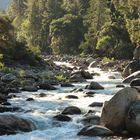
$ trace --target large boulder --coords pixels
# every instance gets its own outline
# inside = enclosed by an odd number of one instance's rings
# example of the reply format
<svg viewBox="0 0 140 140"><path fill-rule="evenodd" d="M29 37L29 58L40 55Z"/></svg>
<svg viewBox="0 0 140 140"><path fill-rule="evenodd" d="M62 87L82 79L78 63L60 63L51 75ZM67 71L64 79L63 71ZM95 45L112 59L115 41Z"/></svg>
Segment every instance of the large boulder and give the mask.
<svg viewBox="0 0 140 140"><path fill-rule="evenodd" d="M140 78L140 71L137 71L127 77L123 80L123 83L129 83L133 80L137 78Z"/></svg>
<svg viewBox="0 0 140 140"><path fill-rule="evenodd" d="M5 135L16 134L18 131L29 132L35 129L35 126L32 121L25 119L12 115L0 115L0 135Z"/></svg>
<svg viewBox="0 0 140 140"><path fill-rule="evenodd" d="M104 89L104 87L98 83L96 82L91 82L89 86L88 84L86 87L86 89L96 90L100 90Z"/></svg>
<svg viewBox="0 0 140 140"><path fill-rule="evenodd" d="M14 74L10 73L8 74L7 74L1 77L1 81L6 82L11 82L15 80L17 79L15 78L17 78Z"/></svg>
<svg viewBox="0 0 140 140"><path fill-rule="evenodd" d="M134 60L128 64L124 69L122 73L122 75L124 78L130 75L135 72L140 70L140 60Z"/></svg>
<svg viewBox="0 0 140 140"><path fill-rule="evenodd" d="M113 135L113 132L107 128L102 126L97 126L99 125L95 126L89 125L91 126L87 126L82 129L78 134L79 135L88 136L92 136L90 137L95 136L109 136Z"/></svg>
<svg viewBox="0 0 140 140"><path fill-rule="evenodd" d="M130 107L128 112L128 116L126 118L126 127L130 134L131 133L135 135L140 135L140 101L136 101L134 102L130 105Z"/></svg>
<svg viewBox="0 0 140 140"><path fill-rule="evenodd" d="M127 87L117 92L116 95L113 96L111 100L106 103L105 104L102 110L101 119L101 125L102 125L108 128L117 133L123 132L121 131L125 129L125 119L127 115L128 110L131 103L139 99L140 97L140 96L136 89L130 88L131 87Z"/></svg>

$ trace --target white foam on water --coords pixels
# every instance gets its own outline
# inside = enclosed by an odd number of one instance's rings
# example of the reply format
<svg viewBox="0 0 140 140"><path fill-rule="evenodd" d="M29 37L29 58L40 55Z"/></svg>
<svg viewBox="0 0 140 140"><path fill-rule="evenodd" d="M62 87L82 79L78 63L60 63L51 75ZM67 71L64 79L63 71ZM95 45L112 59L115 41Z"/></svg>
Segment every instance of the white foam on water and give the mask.
<svg viewBox="0 0 140 140"><path fill-rule="evenodd" d="M77 136L77 134L84 126L80 121L83 117L84 114L93 109L93 110L97 110L96 114L101 116L101 108L93 108L89 107L90 104L94 102L102 102L110 100L111 97L121 88L117 89L116 86L117 84L121 84L121 74L117 72L104 72L100 70L102 69L96 68L88 70L91 71L97 72L102 76L95 76L93 80L87 80L87 82L81 83L74 83L75 87L69 88L63 88L59 86L57 86L58 90L52 91L40 90L37 92L26 92L18 93L16 98L9 100L13 106L17 106L22 108L25 111L12 113L8 112L3 114L13 114L32 120L35 124L37 128L38 129L28 133L21 133L21 132L15 135L4 136L0 136L0 140L101 140L101 138L99 137L87 137ZM71 115L72 121L70 122L59 122L53 119L53 117L61 112L64 108L70 106L75 106L79 107L82 111L83 115ZM85 86L91 82L91 81L95 81L98 82L105 87L105 90L95 90L96 94L92 97L84 97L86 91ZM75 95L80 99L68 99L64 97L68 95ZM81 88L85 90L83 92L71 92L74 88ZM39 93L43 93L41 92L46 93L47 97L38 97ZM28 102L25 100L28 98L34 98L34 101ZM116 79L109 79L108 76L109 76L111 75L115 76ZM69 66L67 67L71 67L73 66L68 63L64 63L62 64ZM56 64L60 65L63 63L59 62L55 62Z"/></svg>

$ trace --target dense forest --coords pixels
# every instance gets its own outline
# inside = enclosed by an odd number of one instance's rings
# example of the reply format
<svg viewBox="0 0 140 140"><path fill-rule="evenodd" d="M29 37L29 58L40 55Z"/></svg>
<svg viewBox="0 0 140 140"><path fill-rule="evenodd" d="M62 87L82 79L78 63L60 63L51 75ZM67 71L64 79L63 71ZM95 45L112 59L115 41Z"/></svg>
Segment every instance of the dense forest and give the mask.
<svg viewBox="0 0 140 140"><path fill-rule="evenodd" d="M140 40L139 36L140 32L140 0L108 0L104 1L100 0L13 0L12 4L6 12L1 12L0 19L0 31L1 36L0 41L0 47L1 59L11 57L16 60L18 60L26 55L30 57L30 54L38 55L43 54L70 54L79 55L83 56L89 54L96 56L112 58L119 59L128 59L132 58L134 48L136 45L140 45ZM25 54L27 50L28 54Z"/></svg>

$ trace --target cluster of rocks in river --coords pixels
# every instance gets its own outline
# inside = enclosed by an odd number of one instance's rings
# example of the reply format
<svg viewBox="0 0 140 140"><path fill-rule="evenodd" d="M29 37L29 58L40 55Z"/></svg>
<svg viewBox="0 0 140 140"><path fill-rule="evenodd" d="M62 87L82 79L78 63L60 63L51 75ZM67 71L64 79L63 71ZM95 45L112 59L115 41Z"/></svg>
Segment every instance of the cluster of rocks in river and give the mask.
<svg viewBox="0 0 140 140"><path fill-rule="evenodd" d="M84 82L88 79L92 79L94 75L100 75L92 72L92 74L84 70L91 64L90 67L94 67L98 66L104 69L112 68L113 70L117 70L121 71L126 63L120 65L118 61L108 63L104 64L100 61L96 61L92 58L86 59L81 59L75 58L74 59L70 58L63 58L62 61L68 60L74 64L81 66L78 70L75 66L75 68L68 68L64 66L57 66L52 62L44 69L35 69L37 68L29 69L25 68L23 71L21 68L16 68L13 73L9 73L5 74L1 72L0 75L0 112L13 111L17 111L21 109L17 107L12 107L7 101L8 98L13 98L17 95L7 95L10 93L17 93L21 91L31 91L33 92L39 89L50 90L56 90L56 87L54 85L60 84L62 88L63 87L73 87L72 82ZM129 87L126 88L122 85L118 85L118 87L124 88L115 94L110 101L103 103L94 102L88 106L95 107L95 106L102 107L103 105L101 117L93 115L89 115L84 117L81 122L86 125L77 135L92 136L103 136L122 135L126 135L130 134L135 135L140 135L140 119L139 121L140 115L139 111L140 109L140 93L139 95L140 89L139 90L140 82L140 72L139 70L140 66L134 66L136 63L137 65L140 63L132 62L125 68L123 74L125 78L123 82L126 83L130 83L131 88ZM35 126L32 121L13 115L0 115L0 125L1 129L0 131L0 135L11 134L15 134L19 131L29 132L35 129ZM64 109L61 113L53 117L59 121L72 121L72 115L82 114L82 112L77 106L71 106ZM95 81L86 86L85 89L92 90L104 90L104 87ZM54 77L57 75L63 75L67 78L68 82L60 82ZM85 96L92 97L96 93L93 91L88 91ZM65 98L72 99L78 99L78 96L69 95ZM42 97L47 96L43 93L38 96ZM26 100L29 101L34 101L33 97ZM111 77L109 78L113 79L116 77ZM61 60L59 58L57 60Z"/></svg>

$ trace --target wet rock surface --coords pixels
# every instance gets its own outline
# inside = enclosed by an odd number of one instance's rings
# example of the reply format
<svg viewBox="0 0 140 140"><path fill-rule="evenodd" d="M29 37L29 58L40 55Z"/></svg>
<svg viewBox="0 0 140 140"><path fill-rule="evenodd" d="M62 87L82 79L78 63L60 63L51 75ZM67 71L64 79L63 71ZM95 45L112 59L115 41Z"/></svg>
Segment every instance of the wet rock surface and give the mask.
<svg viewBox="0 0 140 140"><path fill-rule="evenodd" d="M62 114L67 115L81 114L81 111L78 107L72 106L68 107L66 107L62 112Z"/></svg>
<svg viewBox="0 0 140 140"><path fill-rule="evenodd" d="M67 122L72 120L70 117L62 114L60 114L53 117L53 118L59 121L67 121Z"/></svg>
<svg viewBox="0 0 140 140"><path fill-rule="evenodd" d="M13 115L0 115L0 129L1 127L0 131L0 135L7 135L16 134L18 131L29 132L35 129L35 125L30 121L26 119L21 118Z"/></svg>
<svg viewBox="0 0 140 140"><path fill-rule="evenodd" d="M95 90L101 90L105 88L98 83L96 82L91 82L90 85L88 85L87 84L86 89Z"/></svg>
<svg viewBox="0 0 140 140"><path fill-rule="evenodd" d="M110 130L102 126L93 126L89 125L91 126L87 126L81 130L78 134L79 135L88 136L92 137L93 136L109 136L113 135L113 132Z"/></svg>

